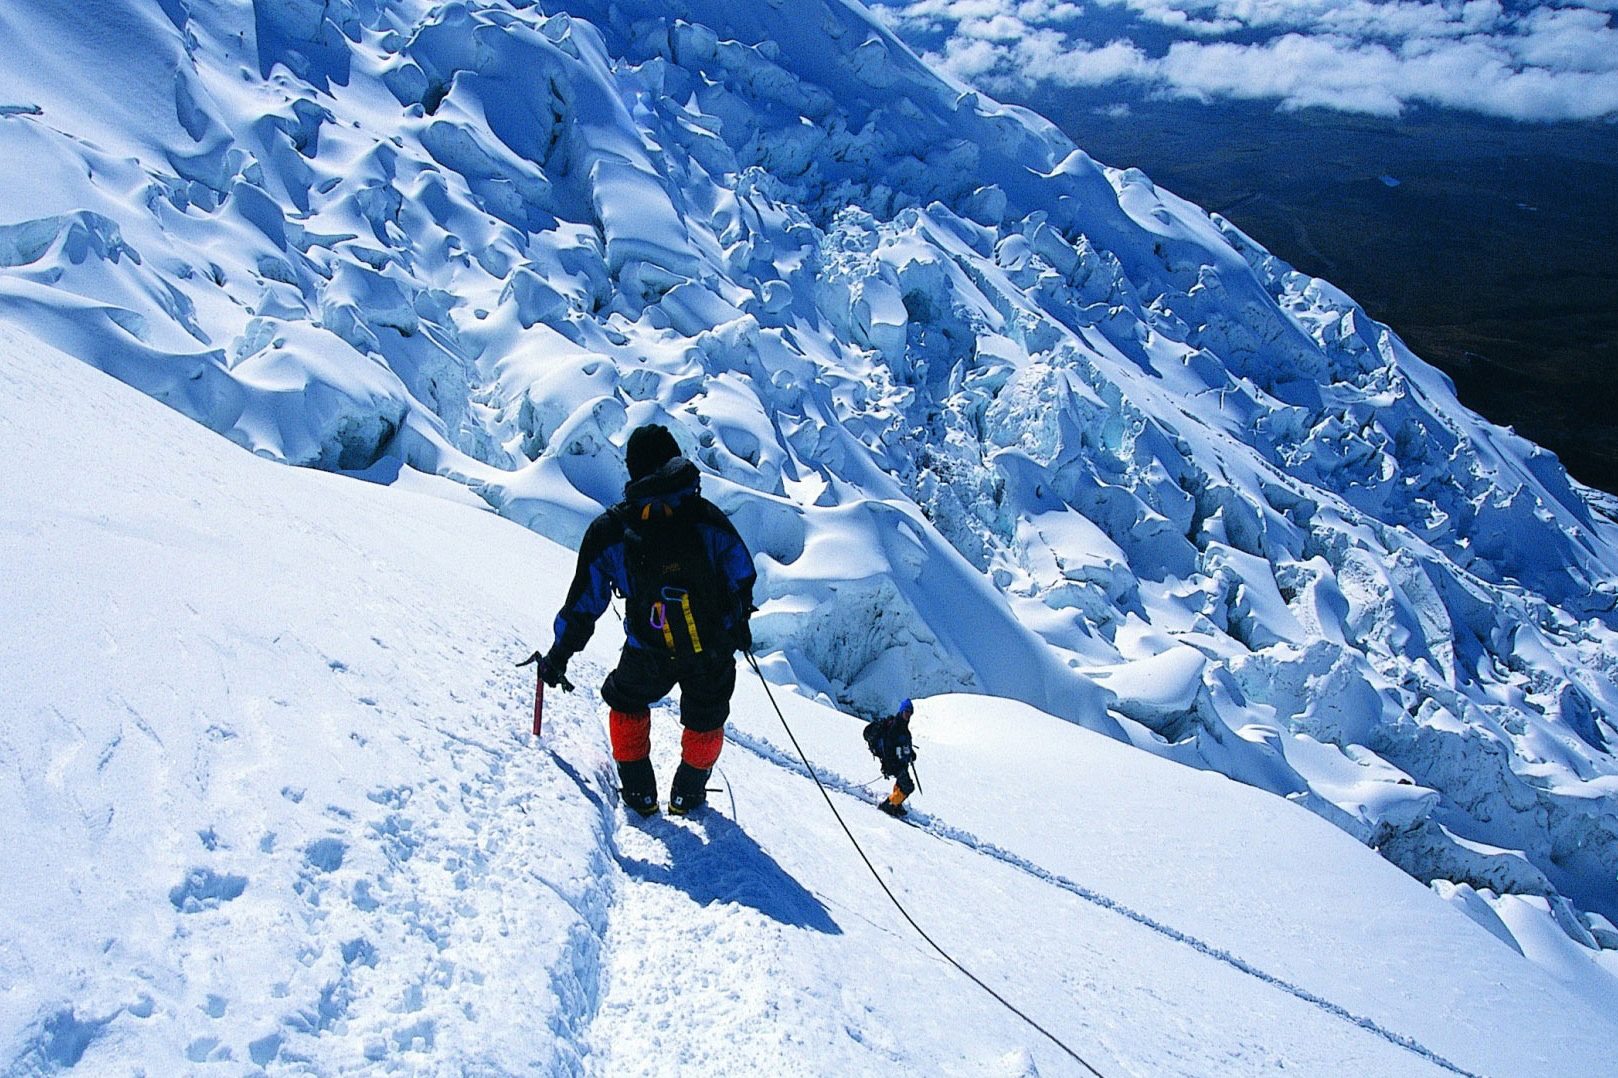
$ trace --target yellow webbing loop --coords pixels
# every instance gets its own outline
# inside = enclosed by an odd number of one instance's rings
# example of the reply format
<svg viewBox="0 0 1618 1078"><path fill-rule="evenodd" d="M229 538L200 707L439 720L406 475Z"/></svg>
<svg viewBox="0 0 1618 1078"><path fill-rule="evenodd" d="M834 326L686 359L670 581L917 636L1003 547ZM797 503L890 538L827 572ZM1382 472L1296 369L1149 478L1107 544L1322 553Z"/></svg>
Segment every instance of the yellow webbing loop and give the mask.
<svg viewBox="0 0 1618 1078"><path fill-rule="evenodd" d="M703 649L689 602L689 595L681 597L681 605L692 644L694 653L701 653Z"/></svg>

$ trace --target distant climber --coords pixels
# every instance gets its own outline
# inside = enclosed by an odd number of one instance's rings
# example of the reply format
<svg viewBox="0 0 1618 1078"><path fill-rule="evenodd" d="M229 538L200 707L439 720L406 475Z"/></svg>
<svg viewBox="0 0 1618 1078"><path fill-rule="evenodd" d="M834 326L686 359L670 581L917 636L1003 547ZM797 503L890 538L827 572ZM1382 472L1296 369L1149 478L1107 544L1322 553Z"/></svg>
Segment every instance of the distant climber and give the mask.
<svg viewBox="0 0 1618 1078"><path fill-rule="evenodd" d="M903 802L917 789L910 770L916 757L910 729L913 707L912 701L905 699L900 704L895 714L869 722L862 732L870 751L880 760L882 774L895 780L893 791L877 806L884 812L898 818L908 814Z"/></svg>
<svg viewBox="0 0 1618 1078"><path fill-rule="evenodd" d="M706 782L720 752L736 676L734 652L751 650L749 622L756 576L750 552L725 514L700 494L700 475L666 427L654 424L638 427L628 439L624 456L629 476L623 500L595 518L583 537L573 582L555 624L555 639L540 674L554 687L564 678L568 662L588 641L614 593L624 597L626 642L616 668L605 678L599 694L610 709L609 732L624 804L645 817L658 812L656 776L650 757L650 706L678 685L681 691L682 757L671 783L669 812L683 816L706 802Z"/></svg>

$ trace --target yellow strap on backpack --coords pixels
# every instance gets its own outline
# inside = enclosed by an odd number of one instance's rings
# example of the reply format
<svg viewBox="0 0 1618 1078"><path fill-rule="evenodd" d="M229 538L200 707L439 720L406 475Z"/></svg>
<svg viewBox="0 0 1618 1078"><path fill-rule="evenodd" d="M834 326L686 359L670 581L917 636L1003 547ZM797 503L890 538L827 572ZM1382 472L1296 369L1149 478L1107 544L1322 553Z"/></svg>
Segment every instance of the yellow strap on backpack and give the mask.
<svg viewBox="0 0 1618 1078"><path fill-rule="evenodd" d="M681 606L692 644L694 653L701 653L703 649L689 601L689 595L687 594L681 597ZM672 646L672 636L670 646Z"/></svg>

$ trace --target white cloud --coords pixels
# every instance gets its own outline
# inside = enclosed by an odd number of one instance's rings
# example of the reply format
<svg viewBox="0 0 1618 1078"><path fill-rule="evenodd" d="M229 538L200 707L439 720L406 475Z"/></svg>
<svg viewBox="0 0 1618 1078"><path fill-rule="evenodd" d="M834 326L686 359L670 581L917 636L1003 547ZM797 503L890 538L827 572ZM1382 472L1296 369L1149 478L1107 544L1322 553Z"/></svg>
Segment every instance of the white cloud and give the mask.
<svg viewBox="0 0 1618 1078"><path fill-rule="evenodd" d="M1597 72L1618 70L1618 31L1607 25L1608 16L1600 12L1584 9L1547 9L1534 12L1528 19L1529 28L1519 54L1528 64L1549 70Z"/></svg>
<svg viewBox="0 0 1618 1078"><path fill-rule="evenodd" d="M1244 46L1226 43L1176 43L1156 66L1156 75L1172 93L1199 98L1277 99L1288 107L1327 106L1380 115L1398 115L1402 102L1390 85L1399 60L1383 47L1347 48L1342 40L1289 34L1266 46Z"/></svg>
<svg viewBox="0 0 1618 1078"><path fill-rule="evenodd" d="M1101 6L1127 8L1143 19L1167 26L1187 25L1226 34L1241 30L1318 33L1335 32L1382 38L1408 36L1455 35L1487 29L1501 19L1505 13L1499 0L1321 0L1096 0Z"/></svg>
<svg viewBox="0 0 1618 1078"><path fill-rule="evenodd" d="M1144 20L1175 30L1201 36L1217 36L1239 30L1243 24L1235 18L1222 18L1208 10L1215 5L1179 4L1141 0L1098 0L1102 6L1113 7L1126 6Z"/></svg>
<svg viewBox="0 0 1618 1078"><path fill-rule="evenodd" d="M928 54L927 58L937 66L964 82L988 85L996 80L996 73L1006 66L1008 51L1005 47L986 40L959 37L949 39L944 55Z"/></svg>
<svg viewBox="0 0 1618 1078"><path fill-rule="evenodd" d="M1014 42L1020 38L1026 37L1030 32L1029 26L1016 16L1002 13L989 18L976 18L963 21L956 32L963 36L1003 42Z"/></svg>
<svg viewBox="0 0 1618 1078"><path fill-rule="evenodd" d="M1060 19L1069 19L1082 14L1083 10L1081 6L1068 0L1025 0L1015 5L1019 17L1032 22L1048 22Z"/></svg>
<svg viewBox="0 0 1618 1078"><path fill-rule="evenodd" d="M1051 82L1065 87L1098 86L1126 79L1144 79L1149 77L1153 62L1137 47L1130 42L1116 41L1098 48L1066 48L1055 47L1047 42L1037 46L1030 44L1020 50L1021 68L1030 79Z"/></svg>
<svg viewBox="0 0 1618 1078"><path fill-rule="evenodd" d="M981 23L949 39L943 53L926 53L927 60L959 80L996 92L1016 84L1044 83L1069 88L1098 86L1124 79L1151 80L1153 63L1139 48L1128 42L1115 42L1096 48L1074 43L1052 30L1026 30L1020 35L1004 36L984 30Z"/></svg>
<svg viewBox="0 0 1618 1078"><path fill-rule="evenodd" d="M917 0L889 4L884 13L896 27L945 35L946 43L935 60L957 77L995 91L1018 86L1094 87L1123 81L1139 90L1200 99L1273 100L1287 108L1314 106L1394 116L1415 103L1461 109L1521 120L1591 119L1618 116L1618 30L1612 24L1618 0L1577 0L1509 10L1498 0L1089 0L1116 13L1105 20L1090 18L1071 0ZM1154 56L1128 37L1102 42L1084 38L1093 24L1102 23L1116 31L1120 12L1176 38Z"/></svg>

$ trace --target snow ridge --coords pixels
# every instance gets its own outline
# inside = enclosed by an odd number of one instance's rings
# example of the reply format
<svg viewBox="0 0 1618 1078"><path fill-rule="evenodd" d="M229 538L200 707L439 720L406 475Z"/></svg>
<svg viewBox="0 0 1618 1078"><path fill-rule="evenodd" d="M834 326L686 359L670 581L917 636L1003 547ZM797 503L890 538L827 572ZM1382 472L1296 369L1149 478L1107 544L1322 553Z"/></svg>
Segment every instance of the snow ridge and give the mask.
<svg viewBox="0 0 1618 1078"><path fill-rule="evenodd" d="M617 448L637 423L670 423L760 559L759 649L779 653L804 691L870 713L902 696L974 690L1023 701L1161 755L1298 801L1437 888L1465 887L1492 910L1540 902L1558 931L1594 952L1618 918L1618 531L1606 502L1573 485L1551 455L1464 412L1445 380L1330 284L1298 274L1232 227L1129 171L1101 167L1035 115L999 105L930 71L859 5L838 0L630 0L535 3L516 0L48 3L0 6L0 149L32 167L0 175L0 316L269 458L391 481L447 476L514 521L568 543L624 481Z"/></svg>

